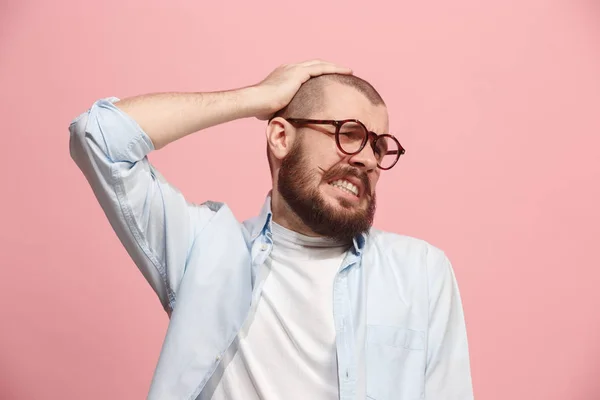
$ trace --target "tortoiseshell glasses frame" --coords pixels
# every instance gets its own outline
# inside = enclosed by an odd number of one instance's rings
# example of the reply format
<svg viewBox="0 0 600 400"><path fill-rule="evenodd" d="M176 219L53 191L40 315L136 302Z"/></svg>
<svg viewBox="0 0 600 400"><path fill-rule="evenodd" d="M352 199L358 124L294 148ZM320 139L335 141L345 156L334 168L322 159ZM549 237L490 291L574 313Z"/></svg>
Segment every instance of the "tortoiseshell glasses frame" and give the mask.
<svg viewBox="0 0 600 400"><path fill-rule="evenodd" d="M377 161L377 167L383 170L388 170L395 166L401 155L405 153L405 150L394 136L389 134L378 134L369 131L363 123L356 119L334 120L306 119L300 118L283 118L293 125L331 125L335 127L335 140L338 148L343 154L350 155L354 155L360 153L369 141ZM344 125L349 128L347 132L342 131ZM382 162L387 155L387 161L382 166ZM330 132L322 132L324 133L331 134Z"/></svg>

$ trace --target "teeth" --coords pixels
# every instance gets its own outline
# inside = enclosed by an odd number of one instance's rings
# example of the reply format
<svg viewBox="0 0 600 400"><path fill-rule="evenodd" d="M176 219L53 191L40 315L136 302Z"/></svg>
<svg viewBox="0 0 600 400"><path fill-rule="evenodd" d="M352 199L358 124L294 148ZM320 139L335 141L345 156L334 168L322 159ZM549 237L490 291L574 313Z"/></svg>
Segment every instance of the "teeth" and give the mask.
<svg viewBox="0 0 600 400"><path fill-rule="evenodd" d="M352 194L353 194L358 197L358 189L356 186L349 182L345 180L337 180L330 183L333 186L335 186L345 190Z"/></svg>

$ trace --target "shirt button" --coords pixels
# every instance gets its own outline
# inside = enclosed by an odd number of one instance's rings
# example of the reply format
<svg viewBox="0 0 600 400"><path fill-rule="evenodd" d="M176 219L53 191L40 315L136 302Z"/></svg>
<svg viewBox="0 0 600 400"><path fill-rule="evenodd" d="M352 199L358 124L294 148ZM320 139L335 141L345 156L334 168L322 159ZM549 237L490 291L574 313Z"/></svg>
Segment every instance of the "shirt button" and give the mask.
<svg viewBox="0 0 600 400"><path fill-rule="evenodd" d="M261 249L261 250L266 251L268 247L267 244L262 244Z"/></svg>

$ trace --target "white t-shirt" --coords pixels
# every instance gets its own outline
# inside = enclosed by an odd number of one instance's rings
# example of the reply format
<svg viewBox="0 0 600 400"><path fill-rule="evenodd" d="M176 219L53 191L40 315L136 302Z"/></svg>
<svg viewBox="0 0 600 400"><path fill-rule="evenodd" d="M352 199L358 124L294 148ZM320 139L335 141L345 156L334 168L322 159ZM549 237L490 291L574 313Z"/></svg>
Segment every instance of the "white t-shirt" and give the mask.
<svg viewBox="0 0 600 400"><path fill-rule="evenodd" d="M266 276L261 296L245 325L239 333L237 350L226 366L222 377L216 387L212 400L292 400L296 399L333 400L339 398L332 292L334 278L340 267L348 246L329 239L308 237L286 229L273 223L273 249L266 263Z"/></svg>

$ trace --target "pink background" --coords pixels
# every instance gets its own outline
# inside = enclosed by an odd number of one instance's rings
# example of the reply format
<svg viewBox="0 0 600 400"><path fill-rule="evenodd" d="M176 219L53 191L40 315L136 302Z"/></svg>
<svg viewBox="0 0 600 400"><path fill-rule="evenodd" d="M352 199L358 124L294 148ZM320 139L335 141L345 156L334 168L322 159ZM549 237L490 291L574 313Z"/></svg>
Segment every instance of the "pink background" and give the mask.
<svg viewBox="0 0 600 400"><path fill-rule="evenodd" d="M167 6L165 1L37 1L3 2L0 6L0 107L2 118L2 155L0 321L0 399L138 399L146 396L168 321L152 291L120 245L68 151L68 123L98 98L158 91L199 91L227 89L255 83L279 64L319 57L348 65L379 88L390 108L392 129L407 150L404 160L380 181L377 227L426 239L449 254L460 283L468 325L476 399L491 400L591 400L600 398L600 259L598 252L600 233L600 4L592 1L529 0L485 2L469 0L422 2L366 1L359 7L341 1L261 2L179 1ZM270 185L264 153L264 122L244 120L196 134L152 155L152 161L193 201L210 199L228 202L240 220L256 214Z"/></svg>

